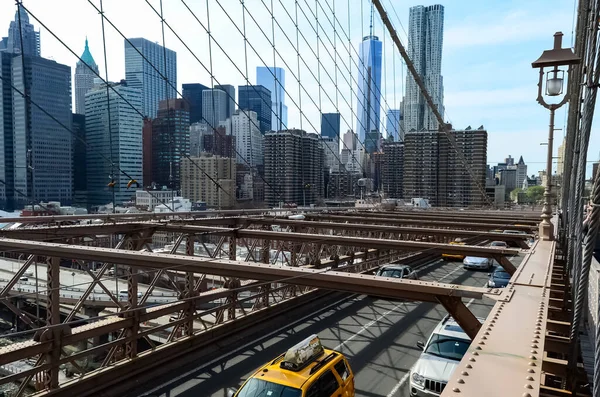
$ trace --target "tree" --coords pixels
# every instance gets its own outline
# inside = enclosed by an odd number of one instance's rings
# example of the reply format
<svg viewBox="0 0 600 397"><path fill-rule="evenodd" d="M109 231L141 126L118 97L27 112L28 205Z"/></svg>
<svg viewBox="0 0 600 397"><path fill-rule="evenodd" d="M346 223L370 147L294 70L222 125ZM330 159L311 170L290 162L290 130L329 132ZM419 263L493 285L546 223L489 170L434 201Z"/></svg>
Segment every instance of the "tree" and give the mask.
<svg viewBox="0 0 600 397"><path fill-rule="evenodd" d="M527 190L527 197L530 203L536 203L542 200L544 194L545 188L542 186L530 186Z"/></svg>
<svg viewBox="0 0 600 397"><path fill-rule="evenodd" d="M511 201L516 202L517 202L518 196L518 194L524 191L523 189L519 188L514 188L510 193L510 197Z"/></svg>

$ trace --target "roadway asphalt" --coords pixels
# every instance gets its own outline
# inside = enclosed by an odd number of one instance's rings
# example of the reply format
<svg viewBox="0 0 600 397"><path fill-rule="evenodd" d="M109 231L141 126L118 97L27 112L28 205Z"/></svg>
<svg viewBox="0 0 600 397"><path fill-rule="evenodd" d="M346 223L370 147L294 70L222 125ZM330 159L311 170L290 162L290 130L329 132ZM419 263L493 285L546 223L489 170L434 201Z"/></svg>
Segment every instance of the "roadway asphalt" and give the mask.
<svg viewBox="0 0 600 397"><path fill-rule="evenodd" d="M363 296L354 296L325 308L315 308L317 314L285 329L277 330L266 330L263 338L238 347L238 352L228 354L209 363L190 363L183 365L178 373L166 374L155 382L135 391L130 395L160 397L196 397L201 396L224 397L228 388L236 388L260 366L282 353L288 348L312 334L318 334L325 346L343 352L348 358L355 375L356 397L408 397L408 373L422 352L415 346L418 340L426 341L434 327L447 314L442 306L429 303L407 302L395 302ZM437 262L419 271L420 279L472 286L484 286L488 280L487 271L465 271L459 262ZM467 301L476 316L487 316L494 302L485 298L481 301ZM512 263L519 264L521 257L514 257Z"/></svg>

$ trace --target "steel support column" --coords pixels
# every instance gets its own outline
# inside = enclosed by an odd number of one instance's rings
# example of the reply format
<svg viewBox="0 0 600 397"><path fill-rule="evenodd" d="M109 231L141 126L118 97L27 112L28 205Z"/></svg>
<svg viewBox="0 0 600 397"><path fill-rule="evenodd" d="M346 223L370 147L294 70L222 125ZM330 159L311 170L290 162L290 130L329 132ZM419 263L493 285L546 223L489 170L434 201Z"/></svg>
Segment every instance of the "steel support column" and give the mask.
<svg viewBox="0 0 600 397"><path fill-rule="evenodd" d="M191 299L195 294L194 272L186 272L185 283L185 289L184 293L185 297L189 299L189 301L184 312L184 317L187 321L183 323L183 331L184 335L188 336L192 336L194 331L194 326L193 317L195 309L195 304ZM194 244L195 238L193 234L188 234L186 242L186 254L189 256L194 256Z"/></svg>
<svg viewBox="0 0 600 397"><path fill-rule="evenodd" d="M470 338L473 340L479 331L482 325L479 321L463 302L460 297L446 296L437 296L437 300L441 303L448 312L456 321Z"/></svg>
<svg viewBox="0 0 600 397"><path fill-rule="evenodd" d="M52 365L44 374L44 388L50 390L58 388L59 384L59 367L58 363L61 353L61 330L58 326L60 323L60 258L56 257L51 257L47 262L47 325L53 327L43 332L41 336L42 341L50 340L52 344L52 348L46 355L44 360L46 364Z"/></svg>

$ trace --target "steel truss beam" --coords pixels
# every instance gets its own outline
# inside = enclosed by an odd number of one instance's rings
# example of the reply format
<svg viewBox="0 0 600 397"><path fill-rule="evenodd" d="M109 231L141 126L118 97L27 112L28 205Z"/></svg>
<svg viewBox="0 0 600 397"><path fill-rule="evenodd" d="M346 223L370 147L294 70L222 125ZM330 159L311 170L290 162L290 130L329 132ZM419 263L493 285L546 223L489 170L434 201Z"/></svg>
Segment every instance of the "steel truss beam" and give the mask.
<svg viewBox="0 0 600 397"><path fill-rule="evenodd" d="M315 207L313 208L285 208L277 209L269 208L259 209L229 210L201 211L157 213L142 213L98 214L72 215L40 216L6 218L2 218L4 223L24 223L47 224L53 224L76 221L90 221L99 219L108 222L114 222L122 220L151 220L181 218L203 218L223 216L259 215L264 214L306 212L320 212L330 210L332 208L324 207ZM355 207L336 207L336 210L352 209Z"/></svg>
<svg viewBox="0 0 600 397"><path fill-rule="evenodd" d="M326 222L297 220L293 220L282 218L237 218L238 225L250 226L251 225L282 225L293 227L315 228L329 230L353 230L379 232L383 232L393 234L409 234L429 236L462 237L470 237L475 236L490 240L513 242L520 244L520 248L529 248L525 241L526 240L533 237L533 234L526 234L520 235L491 232L484 232L472 230L450 229L428 228L367 224Z"/></svg>
<svg viewBox="0 0 600 397"><path fill-rule="evenodd" d="M418 219L449 220L459 222L500 223L506 223L506 219L511 219L511 223L518 224L535 226L539 225L539 216L532 215L519 217L508 213L502 213L502 215L493 215L477 214L471 213L467 214L463 211L446 211L442 212L436 211L421 211L417 212L395 211L377 211L359 210L355 212L362 216L387 217L410 219ZM330 214L344 214L351 213L354 211L331 211Z"/></svg>
<svg viewBox="0 0 600 397"><path fill-rule="evenodd" d="M333 289L346 292L361 293L390 298L402 298L421 301L437 302L437 296L452 296L481 299L484 295L498 298L501 294L501 290L419 281L390 279L373 276L351 274L338 271L327 271L305 268L259 264L227 260L209 260L202 258L177 255L136 252L105 248L73 246L62 244L5 239L0 239L0 249L19 249L39 255L60 257L76 259L101 261L145 268L163 269L176 266L180 271L187 271L217 275L227 277L285 282L313 287L327 289ZM470 247L474 250L482 247Z"/></svg>
<svg viewBox="0 0 600 397"><path fill-rule="evenodd" d="M518 250L462 245L455 245L434 243L370 238L337 236L303 233L277 232L265 230L219 228L215 227L176 225L165 225L160 229L174 232L197 233L211 232L216 235L230 236L234 235L243 238L252 238L270 240L277 240L334 245L342 246L365 247L372 249L404 251L410 252L432 250L441 253L459 254L493 258L499 262L510 275L514 274L515 268L505 255L518 255Z"/></svg>
<svg viewBox="0 0 600 397"><path fill-rule="evenodd" d="M533 228L532 226L515 226L514 222L508 223L485 223L475 222L458 224L452 221L436 220L410 219L401 219L387 216L381 217L365 217L361 214L353 215L348 214L340 215L318 214L306 214L306 218L312 220L330 220L343 222L345 221L357 223L386 224L397 225L418 225L436 227L440 227L463 228L471 230L484 230L507 229L531 232Z"/></svg>

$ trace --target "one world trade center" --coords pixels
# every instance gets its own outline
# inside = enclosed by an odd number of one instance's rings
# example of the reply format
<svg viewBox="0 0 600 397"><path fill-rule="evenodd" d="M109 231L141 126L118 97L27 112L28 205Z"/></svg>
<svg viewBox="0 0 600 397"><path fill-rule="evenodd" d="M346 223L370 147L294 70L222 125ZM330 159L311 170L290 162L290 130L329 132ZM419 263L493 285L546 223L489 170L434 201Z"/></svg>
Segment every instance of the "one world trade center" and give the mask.
<svg viewBox="0 0 600 397"><path fill-rule="evenodd" d="M374 136L370 132L377 132L377 136L379 135L380 125L380 111L382 55L382 43L377 36L373 35L373 10L371 10L371 24L369 36L365 36L359 47L359 51L357 101L357 124L356 129L359 140L366 146L368 153L374 150L369 150L374 145L379 145L375 142L365 142L368 135Z"/></svg>

